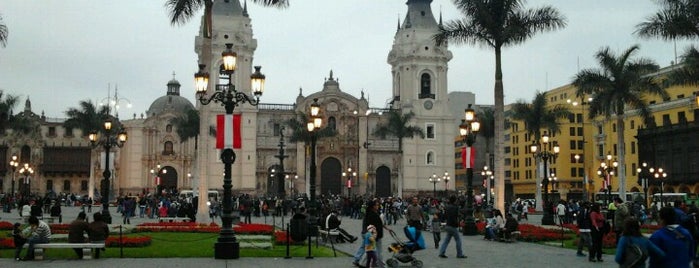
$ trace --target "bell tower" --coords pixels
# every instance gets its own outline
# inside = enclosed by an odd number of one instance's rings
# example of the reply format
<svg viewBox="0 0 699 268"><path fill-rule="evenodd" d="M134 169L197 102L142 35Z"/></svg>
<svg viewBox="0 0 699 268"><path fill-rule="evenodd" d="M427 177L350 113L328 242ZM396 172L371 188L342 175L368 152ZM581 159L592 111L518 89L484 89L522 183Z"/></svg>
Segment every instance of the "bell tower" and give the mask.
<svg viewBox="0 0 699 268"><path fill-rule="evenodd" d="M443 175L446 171L453 177L448 189L453 190L454 158L454 137L458 134L458 129L448 108L447 81L448 62L452 59L452 54L448 49L446 44L437 47L433 37L437 32L442 18L437 22L431 10L431 0L407 0L408 11L402 23L399 20L392 48L386 61L391 65L392 85L392 94L391 107L400 111L404 114L413 112L414 116L410 125L420 127L425 134L425 138L417 137L403 139L402 166L403 170L397 170L403 177L398 179L396 190L401 194L401 190L409 192L432 189L432 185L427 182L427 178L433 174Z"/></svg>

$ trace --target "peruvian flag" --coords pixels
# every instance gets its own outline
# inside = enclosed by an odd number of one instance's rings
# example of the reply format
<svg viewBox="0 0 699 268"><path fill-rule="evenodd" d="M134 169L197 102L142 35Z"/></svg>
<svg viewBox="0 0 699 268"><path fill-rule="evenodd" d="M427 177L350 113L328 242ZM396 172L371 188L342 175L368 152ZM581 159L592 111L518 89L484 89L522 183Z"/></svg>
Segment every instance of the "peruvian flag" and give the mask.
<svg viewBox="0 0 699 268"><path fill-rule="evenodd" d="M155 183L156 185L160 185L161 183L161 178L158 176L156 176L155 179Z"/></svg>
<svg viewBox="0 0 699 268"><path fill-rule="evenodd" d="M604 189L607 189L608 186L610 186L610 175L608 174L606 174L603 181L603 185Z"/></svg>
<svg viewBox="0 0 699 268"><path fill-rule="evenodd" d="M352 188L352 183L351 179L348 179L346 183L347 188Z"/></svg>
<svg viewBox="0 0 699 268"><path fill-rule="evenodd" d="M465 169L466 168L471 168L476 165L475 164L475 148L473 147L462 147L462 151L461 153L462 159L462 163Z"/></svg>
<svg viewBox="0 0 699 268"><path fill-rule="evenodd" d="M232 114L218 114L217 117L217 132L216 147L217 149L236 148L241 148L242 141L241 140L241 114L230 115Z"/></svg>

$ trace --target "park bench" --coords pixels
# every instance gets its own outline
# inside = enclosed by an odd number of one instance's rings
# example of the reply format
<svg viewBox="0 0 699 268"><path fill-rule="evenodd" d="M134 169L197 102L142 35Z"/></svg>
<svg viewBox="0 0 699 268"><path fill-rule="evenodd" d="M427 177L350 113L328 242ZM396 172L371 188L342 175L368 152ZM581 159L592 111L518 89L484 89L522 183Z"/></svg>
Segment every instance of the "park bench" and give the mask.
<svg viewBox="0 0 699 268"><path fill-rule="evenodd" d="M92 259L92 249L100 249L105 248L105 243L45 243L43 244L35 244L35 260L43 260L43 249L57 248L55 249L62 248L66 249L79 248L83 248L83 259ZM29 244L25 244L24 247L27 248Z"/></svg>
<svg viewBox="0 0 699 268"><path fill-rule="evenodd" d="M319 229L318 232L321 239L324 243L330 242L333 243L338 243L340 234L340 232L336 230L331 230Z"/></svg>
<svg viewBox="0 0 699 268"><path fill-rule="evenodd" d="M58 223L59 221L59 217L45 216L46 217L42 217L42 220L46 222L47 223Z"/></svg>
<svg viewBox="0 0 699 268"><path fill-rule="evenodd" d="M503 238L502 242L516 242L518 238L521 234L521 232L519 231L513 231L512 233L511 231L509 237Z"/></svg>
<svg viewBox="0 0 699 268"><path fill-rule="evenodd" d="M177 221L185 222L189 222L191 219L187 217L159 217L159 222L179 222Z"/></svg>

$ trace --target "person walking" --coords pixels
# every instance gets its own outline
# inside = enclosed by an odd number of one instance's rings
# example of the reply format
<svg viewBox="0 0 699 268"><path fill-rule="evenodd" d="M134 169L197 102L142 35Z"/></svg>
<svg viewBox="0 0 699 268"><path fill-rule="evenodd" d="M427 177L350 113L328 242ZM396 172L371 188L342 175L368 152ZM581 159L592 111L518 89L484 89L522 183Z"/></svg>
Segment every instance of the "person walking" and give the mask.
<svg viewBox="0 0 699 268"><path fill-rule="evenodd" d="M367 256L366 263L365 267L369 268L372 267L377 267L378 262L376 252L376 240L377 234L376 227L372 225L367 226L367 231L364 238L365 251Z"/></svg>
<svg viewBox="0 0 699 268"><path fill-rule="evenodd" d="M391 232L391 229L385 226L379 214L379 210L381 203L375 200L367 201L367 211L362 223L362 235L364 236L367 231L367 227L372 224L376 229L377 232L376 237L376 248L381 249L382 247L381 240L383 236L383 230L385 229ZM361 268L360 261L365 252L365 242L362 242L354 256L353 266L354 265ZM377 250L377 262L381 267L383 263L381 256L381 250Z"/></svg>
<svg viewBox="0 0 699 268"><path fill-rule="evenodd" d="M621 267L638 268L646 268L646 260L649 255L655 255L662 259L666 254L657 246L641 234L639 221L635 218L631 217L626 219L624 222L623 234L618 243L615 256L615 262L619 264ZM641 254L630 252L632 248L629 245L634 245L641 249Z"/></svg>
<svg viewBox="0 0 699 268"><path fill-rule="evenodd" d="M672 207L662 207L659 212L659 220L662 227L653 233L649 240L660 248L665 254L665 256L654 255L650 255L650 268L659 267L689 267L693 259L696 245L689 232L676 222L676 213Z"/></svg>
<svg viewBox="0 0 699 268"><path fill-rule="evenodd" d="M419 202L418 197L414 197L413 196L411 205L408 206L407 210L407 214L406 216L408 225L414 227L419 230L422 230L423 215L422 208L419 204Z"/></svg>
<svg viewBox="0 0 699 268"><path fill-rule="evenodd" d="M580 237L577 250L577 256L582 257L586 256L582 251L584 246L587 246L589 254L593 252L592 248L592 244L591 229L592 229L590 217L590 206L588 202L584 202L581 206L576 216L576 220L579 230L579 235Z"/></svg>
<svg viewBox="0 0 699 268"><path fill-rule="evenodd" d="M593 204L591 210L590 215L590 219L592 227L591 231L592 243L592 249L590 252L588 259L591 262L602 262L602 239L606 231L604 227L605 218L600 211L600 204Z"/></svg>
<svg viewBox="0 0 699 268"><path fill-rule="evenodd" d="M565 201L561 200L560 200L556 208L557 216L558 214L559 225L564 225L562 224L567 223L566 220L566 206Z"/></svg>
<svg viewBox="0 0 699 268"><path fill-rule="evenodd" d="M454 239L456 244L457 258L464 258L468 257L464 255L462 249L462 244L460 236L458 232L459 220L459 209L456 203L456 197L452 195L449 199L449 203L445 209L445 214L446 224L444 229L446 234L445 238L440 247L439 252L439 258L448 258L445 254L446 249L449 243L452 238Z"/></svg>
<svg viewBox="0 0 699 268"><path fill-rule="evenodd" d="M86 213L81 211L78 215L76 220L72 221L69 225L68 230L68 243L85 243L86 239L85 235L89 230L89 226L86 220ZM77 255L79 259L83 259L83 248L73 248Z"/></svg>
<svg viewBox="0 0 699 268"><path fill-rule="evenodd" d="M441 213L437 212L433 214L433 217L431 223L431 232L433 233L433 237L435 249L439 248L439 243L441 239L441 223L440 214Z"/></svg>

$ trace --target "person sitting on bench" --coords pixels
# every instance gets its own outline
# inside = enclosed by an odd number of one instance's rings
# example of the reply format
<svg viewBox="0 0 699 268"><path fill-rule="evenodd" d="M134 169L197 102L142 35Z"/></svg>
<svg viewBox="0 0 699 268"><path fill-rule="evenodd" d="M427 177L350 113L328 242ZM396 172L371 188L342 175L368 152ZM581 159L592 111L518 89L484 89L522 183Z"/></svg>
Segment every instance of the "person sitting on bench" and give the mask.
<svg viewBox="0 0 699 268"><path fill-rule="evenodd" d="M28 220L31 230L31 235L27 240L28 246L28 250L23 260L34 260L35 256L34 252L36 244L49 243L51 236L51 231L49 225L43 221L41 221L35 216L30 216Z"/></svg>
<svg viewBox="0 0 699 268"><path fill-rule="evenodd" d="M350 241L348 242L352 243L358 239L357 237L351 235L347 232L344 229L340 228L341 221L338 219L336 210L332 210L330 214L326 217L326 223L325 227L328 232L333 231L338 231L340 234L338 243L339 242Z"/></svg>
<svg viewBox="0 0 699 268"><path fill-rule="evenodd" d="M89 228L89 224L86 220L86 213L81 211L78 215L76 220L72 221L69 225L68 240L69 243L85 243L86 239L85 234L88 233ZM83 259L83 248L73 248L77 255L79 259Z"/></svg>
<svg viewBox="0 0 699 268"><path fill-rule="evenodd" d="M511 236L512 232L518 231L518 223L516 219L510 214L507 214L506 219L505 227L502 233L503 233L502 237L505 241L509 241L513 239L512 238Z"/></svg>

